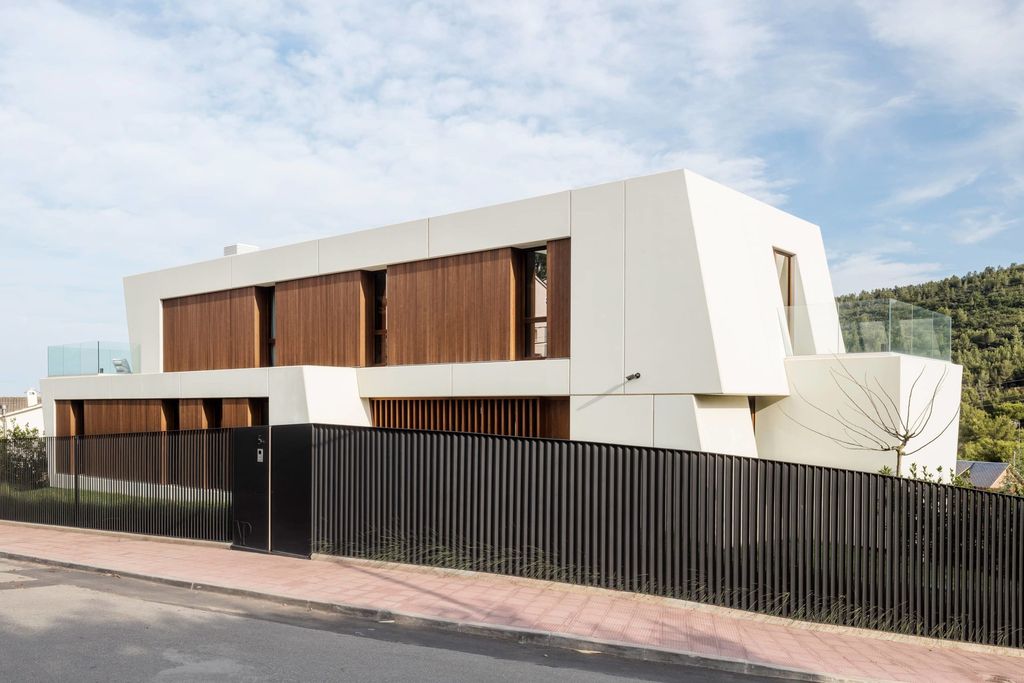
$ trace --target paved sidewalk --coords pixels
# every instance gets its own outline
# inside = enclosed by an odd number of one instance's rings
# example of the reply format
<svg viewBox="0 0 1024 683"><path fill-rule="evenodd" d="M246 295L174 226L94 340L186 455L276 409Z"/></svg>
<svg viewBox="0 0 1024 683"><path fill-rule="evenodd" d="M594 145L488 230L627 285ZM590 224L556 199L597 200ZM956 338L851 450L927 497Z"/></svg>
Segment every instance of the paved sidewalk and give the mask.
<svg viewBox="0 0 1024 683"><path fill-rule="evenodd" d="M467 631L514 631L514 637L565 646L623 653L648 658L701 658L716 668L764 673L759 667L770 667L816 673L842 679L917 681L1024 681L1024 651L959 644L802 623L661 598L533 580L352 560L326 559L312 561L232 551L221 546L180 543L134 537L0 522L0 554L105 570L212 589L256 594L320 607L343 606L345 611L409 621L447 622Z"/></svg>

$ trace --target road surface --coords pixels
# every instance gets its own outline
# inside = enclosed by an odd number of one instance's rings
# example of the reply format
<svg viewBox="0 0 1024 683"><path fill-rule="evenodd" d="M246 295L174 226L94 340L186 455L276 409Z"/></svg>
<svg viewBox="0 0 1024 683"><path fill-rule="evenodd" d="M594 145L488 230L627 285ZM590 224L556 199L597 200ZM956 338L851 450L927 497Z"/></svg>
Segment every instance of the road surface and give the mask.
<svg viewBox="0 0 1024 683"><path fill-rule="evenodd" d="M0 680L5 681L372 681L542 681L549 682L700 681L744 682L764 679L672 664L660 664L515 643L497 639L310 611L258 599L217 595L138 580L0 559Z"/></svg>

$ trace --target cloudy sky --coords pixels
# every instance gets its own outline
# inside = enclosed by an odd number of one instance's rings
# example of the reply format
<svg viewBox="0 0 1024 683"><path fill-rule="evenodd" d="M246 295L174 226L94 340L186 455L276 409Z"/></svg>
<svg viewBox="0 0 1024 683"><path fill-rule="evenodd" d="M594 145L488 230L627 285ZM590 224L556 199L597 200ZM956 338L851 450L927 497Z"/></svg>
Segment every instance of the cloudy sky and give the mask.
<svg viewBox="0 0 1024 683"><path fill-rule="evenodd" d="M678 0L671 2L366 2L243 0L192 3L0 1L0 394L21 392L44 374L46 344L93 339L126 340L121 276L219 255L222 245L240 241L269 246L678 167L690 168L822 225L838 293L914 281L1024 260L1024 12L1021 2L901 0L848 2Z"/></svg>

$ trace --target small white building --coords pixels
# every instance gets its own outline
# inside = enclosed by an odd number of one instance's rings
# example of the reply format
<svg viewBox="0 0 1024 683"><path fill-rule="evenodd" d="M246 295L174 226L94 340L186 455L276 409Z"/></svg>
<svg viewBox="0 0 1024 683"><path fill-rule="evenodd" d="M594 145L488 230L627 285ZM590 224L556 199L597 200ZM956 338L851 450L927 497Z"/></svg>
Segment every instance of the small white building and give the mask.
<svg viewBox="0 0 1024 683"><path fill-rule="evenodd" d="M24 397L0 397L0 433L4 433L9 429L13 429L15 425L25 428L38 430L40 436L44 435L43 403L37 391L29 388Z"/></svg>
<svg viewBox="0 0 1024 683"><path fill-rule="evenodd" d="M819 227L696 174L680 170L271 249L229 248L224 257L124 279L130 345L114 372L97 360L98 374L43 379L47 433L61 435L314 422L510 434L707 451L876 471L896 464L893 454L850 449L837 442L872 428L840 387L847 372L887 401L886 409L913 421L926 408L933 415L914 444L929 444L907 460L952 471L955 461L961 368L949 362L949 318L886 302L883 314L845 316L836 306ZM860 408L872 415L871 399L862 397Z"/></svg>

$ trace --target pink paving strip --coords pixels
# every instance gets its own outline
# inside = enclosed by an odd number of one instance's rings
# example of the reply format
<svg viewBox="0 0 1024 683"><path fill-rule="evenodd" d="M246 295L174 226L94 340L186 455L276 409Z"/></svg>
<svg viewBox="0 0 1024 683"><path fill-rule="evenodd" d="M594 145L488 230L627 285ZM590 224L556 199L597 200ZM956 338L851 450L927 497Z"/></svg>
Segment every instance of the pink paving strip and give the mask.
<svg viewBox="0 0 1024 683"><path fill-rule="evenodd" d="M666 651L741 660L762 665L807 670L838 677L903 681L1024 681L1024 651L966 645L922 639L906 639L868 631L827 628L656 597L524 579L350 560L305 560L232 551L213 545L194 545L49 527L0 523L0 552L109 570L301 600L387 610L397 613L462 623L508 626L578 638L589 638Z"/></svg>

